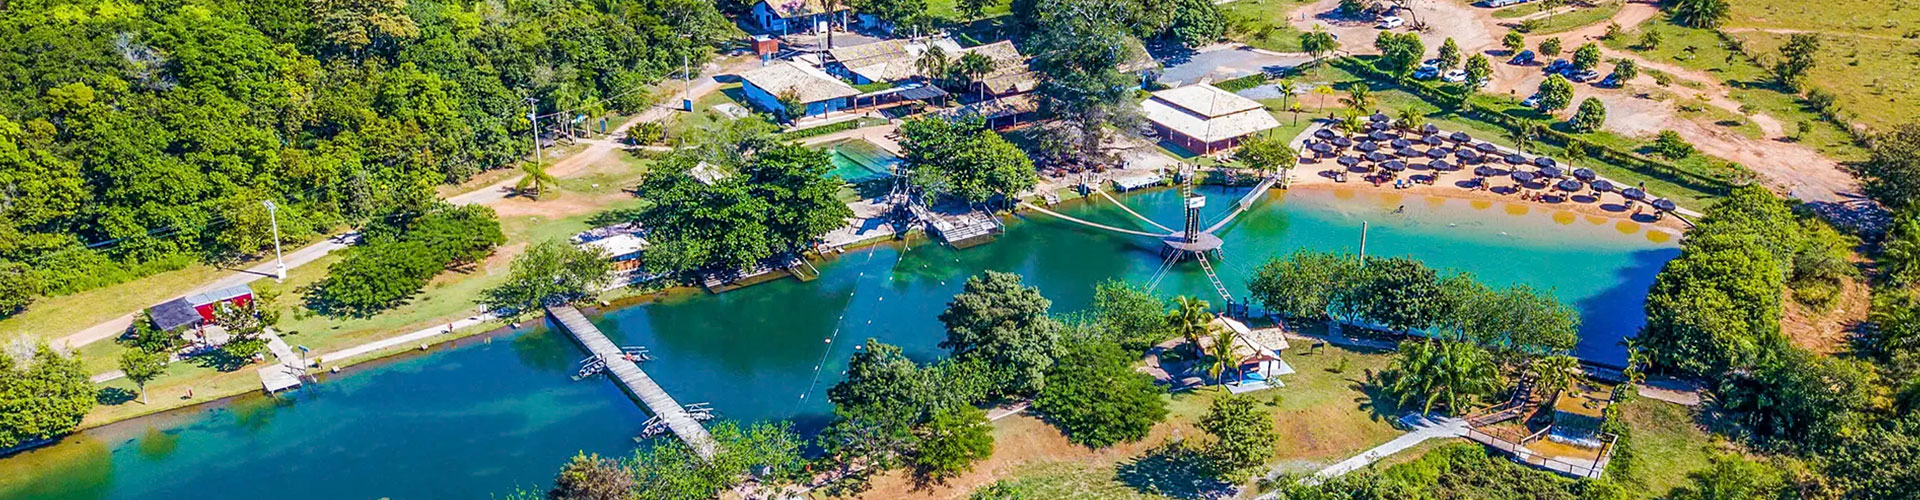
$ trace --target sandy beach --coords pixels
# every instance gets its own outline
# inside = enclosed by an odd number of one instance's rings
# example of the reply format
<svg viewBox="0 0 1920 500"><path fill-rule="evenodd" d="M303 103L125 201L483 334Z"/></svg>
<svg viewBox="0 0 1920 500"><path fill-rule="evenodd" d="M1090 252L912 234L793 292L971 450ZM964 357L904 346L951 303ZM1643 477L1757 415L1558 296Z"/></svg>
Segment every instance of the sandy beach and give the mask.
<svg viewBox="0 0 1920 500"><path fill-rule="evenodd" d="M1421 196L1466 200L1477 204L1523 206L1570 213L1590 218L1598 217L1621 222L1629 222L1678 236L1686 232L1690 226L1678 217L1669 216L1656 219L1652 214L1653 210L1642 202L1632 202L1642 210L1638 215L1617 192L1601 193L1597 199L1590 190L1571 194L1561 192L1528 200L1516 193L1508 194L1515 182L1506 178L1489 178L1488 185L1497 189L1474 189L1461 187L1461 183L1470 183L1474 177L1470 171L1438 172L1439 178L1433 185L1417 183L1397 188L1390 182L1377 185L1360 179L1364 174L1348 173L1348 182L1340 183L1322 172L1341 168L1330 160L1319 163L1305 163L1290 172L1288 189L1345 190L1399 194L1410 197ZM1435 175L1432 170L1410 170L1399 177ZM1536 194L1545 190L1533 189Z"/></svg>

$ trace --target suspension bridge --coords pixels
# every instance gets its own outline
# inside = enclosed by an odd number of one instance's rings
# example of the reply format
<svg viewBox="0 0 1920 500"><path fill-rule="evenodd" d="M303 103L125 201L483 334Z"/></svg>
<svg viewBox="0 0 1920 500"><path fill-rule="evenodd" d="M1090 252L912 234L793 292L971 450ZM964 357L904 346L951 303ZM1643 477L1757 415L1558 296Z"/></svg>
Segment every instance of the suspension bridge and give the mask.
<svg viewBox="0 0 1920 500"><path fill-rule="evenodd" d="M1235 300L1220 278L1209 256L1220 259L1220 250L1224 242L1216 233L1246 211L1280 179L1276 176L1268 176L1255 185L1251 191L1236 201L1231 211L1207 227L1201 228L1201 211L1205 208L1206 198L1194 195L1193 172L1189 171L1183 174L1182 191L1185 207L1185 220L1182 230L1174 230L1139 213L1118 200L1096 185L1088 184L1084 186L1088 191L1110 201L1150 229L1128 229L1072 217L1029 202L1021 202L1022 207L1097 230L1121 234L1158 239L1162 244L1164 258L1149 287L1155 287L1166 271L1178 262L1191 258L1199 263L1215 290L1230 306Z"/></svg>

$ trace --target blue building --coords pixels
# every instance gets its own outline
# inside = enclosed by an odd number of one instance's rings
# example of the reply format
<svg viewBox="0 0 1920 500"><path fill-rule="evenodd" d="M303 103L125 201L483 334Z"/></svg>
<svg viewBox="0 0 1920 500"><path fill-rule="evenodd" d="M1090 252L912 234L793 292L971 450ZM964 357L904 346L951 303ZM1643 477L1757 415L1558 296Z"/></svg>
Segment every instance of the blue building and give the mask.
<svg viewBox="0 0 1920 500"><path fill-rule="evenodd" d="M820 24L835 22L836 18L847 10L844 3L840 4L836 10L828 11L827 0L761 0L752 7L754 19L759 27L769 33L781 33L814 31Z"/></svg>
<svg viewBox="0 0 1920 500"><path fill-rule="evenodd" d="M789 111L781 101L781 95L789 95L804 105L804 110L793 110L793 116L803 117L824 115L831 112L852 107L853 100L860 92L845 82L819 69L802 63L782 60L773 62L764 67L741 74L743 92L750 104L763 110L777 114L784 114Z"/></svg>

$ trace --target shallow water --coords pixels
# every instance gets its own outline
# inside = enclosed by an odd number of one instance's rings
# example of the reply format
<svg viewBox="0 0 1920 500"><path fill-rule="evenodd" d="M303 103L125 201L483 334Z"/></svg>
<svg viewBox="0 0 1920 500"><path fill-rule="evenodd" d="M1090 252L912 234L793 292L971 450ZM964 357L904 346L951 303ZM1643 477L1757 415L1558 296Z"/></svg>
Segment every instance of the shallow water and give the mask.
<svg viewBox="0 0 1920 500"><path fill-rule="evenodd" d="M484 338L335 375L281 400L247 396L226 405L131 421L74 436L46 448L0 460L0 499L267 498L287 499L420 498L485 498L521 486L543 486L563 461L579 451L628 454L645 415L606 379L568 380L581 353L570 341L542 329L498 338ZM942 334L935 317L966 277L987 269L1018 272L1053 300L1056 313L1084 308L1094 283L1110 277L1146 282L1161 264L1156 243L1129 236L1100 234L1042 215L1033 215L990 244L958 251L935 245L887 246L849 253L820 266L824 275L814 282L778 281L723 294L683 296L597 315L595 319L617 342L649 346L656 358L644 367L683 403L710 401L722 417L743 420L792 417L802 429L818 428L826 418L825 390L838 378L855 345L870 336L900 345L916 359L933 359ZM1642 324L1644 292L1662 263L1678 254L1671 235L1628 222L1494 202L1317 189L1273 193L1224 231L1226 260L1219 265L1229 289L1243 295L1245 278L1264 258L1301 248L1357 250L1362 220L1371 222L1366 251L1374 255L1411 255L1437 267L1471 271L1492 284L1523 282L1550 289L1580 310L1584 318L1580 356L1613 363L1624 357L1616 343ZM1170 227L1179 225L1178 196L1166 190L1122 197L1130 206ZM1219 301L1196 265L1174 267L1158 286L1163 295L1190 294ZM1068 208L1073 215L1122 227L1137 227L1124 212L1103 205ZM1209 223L1245 191L1209 189Z"/></svg>

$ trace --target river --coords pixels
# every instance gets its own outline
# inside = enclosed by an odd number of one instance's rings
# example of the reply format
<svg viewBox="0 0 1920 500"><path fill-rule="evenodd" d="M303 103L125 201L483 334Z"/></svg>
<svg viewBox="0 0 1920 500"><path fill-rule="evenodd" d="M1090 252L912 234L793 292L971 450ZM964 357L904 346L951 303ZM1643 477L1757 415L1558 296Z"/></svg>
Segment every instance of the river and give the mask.
<svg viewBox="0 0 1920 500"><path fill-rule="evenodd" d="M560 464L577 452L627 455L646 415L603 377L569 380L582 351L546 328L532 328L359 366L281 398L247 396L229 402L123 422L71 436L54 445L0 460L0 499L268 499L285 500L490 498L517 487L543 487ZM683 403L710 402L722 417L739 420L790 418L803 430L818 428L827 418L826 388L838 379L855 346L869 337L900 345L915 359L940 356L938 314L966 277L985 270L1015 271L1053 300L1055 313L1079 310L1089 301L1093 284L1110 277L1145 282L1159 266L1158 242L1091 230L1034 214L991 243L963 250L924 244L879 246L837 256L814 282L776 281L719 295L687 294L595 315L592 319L621 344L649 346L656 359L643 367ZM1579 356L1616 364L1625 357L1617 342L1641 326L1645 291L1662 264L1678 254L1673 235L1626 222L1522 205L1329 189L1275 192L1226 229L1222 277L1231 291L1243 295L1245 279L1262 260L1300 248L1357 250L1362 220L1371 222L1367 253L1412 256L1436 267L1472 272L1491 284L1526 283L1551 290L1584 316ZM1165 189L1125 196L1127 204L1168 226L1177 226L1181 211L1177 194ZM1169 272L1157 292L1218 299L1198 267L1189 262ZM1132 228L1123 211L1095 204L1069 207L1071 215ZM1209 214L1217 218L1245 190L1208 188Z"/></svg>

